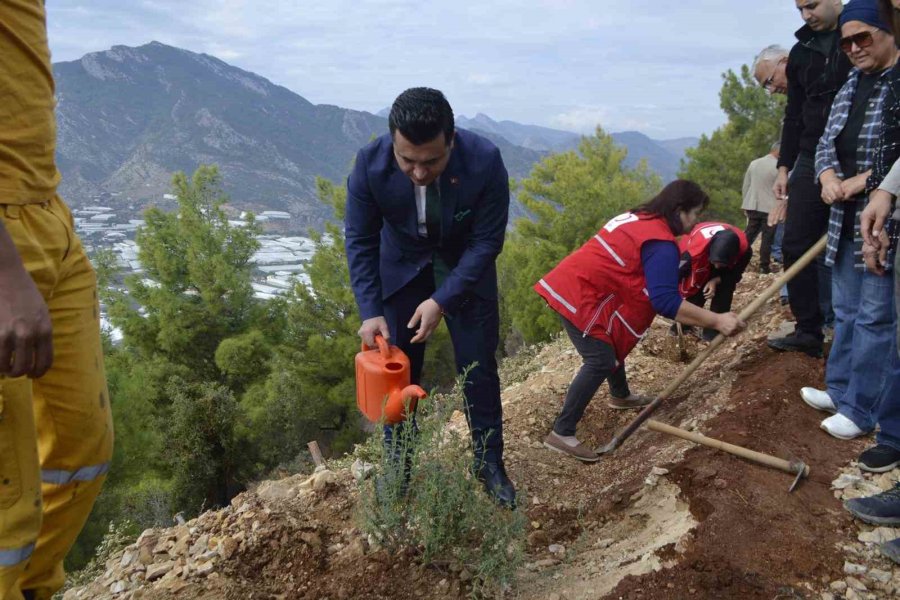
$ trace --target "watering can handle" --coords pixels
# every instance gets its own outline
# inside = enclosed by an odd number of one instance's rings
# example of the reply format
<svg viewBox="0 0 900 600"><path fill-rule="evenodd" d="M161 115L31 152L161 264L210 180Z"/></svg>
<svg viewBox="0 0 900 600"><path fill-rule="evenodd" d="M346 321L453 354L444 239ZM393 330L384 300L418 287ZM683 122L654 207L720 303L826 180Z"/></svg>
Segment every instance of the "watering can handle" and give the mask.
<svg viewBox="0 0 900 600"><path fill-rule="evenodd" d="M388 344L384 337L380 335L374 335L375 343L381 354L384 358L388 358L390 355L390 349ZM361 348L362 351L366 351L372 349L363 342L362 341Z"/></svg>

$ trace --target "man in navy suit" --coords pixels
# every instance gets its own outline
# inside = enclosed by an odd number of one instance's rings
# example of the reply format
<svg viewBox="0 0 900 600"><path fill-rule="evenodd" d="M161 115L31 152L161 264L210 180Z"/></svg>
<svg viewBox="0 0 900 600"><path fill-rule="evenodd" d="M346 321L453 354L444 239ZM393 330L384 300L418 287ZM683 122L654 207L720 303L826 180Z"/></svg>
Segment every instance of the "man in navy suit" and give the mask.
<svg viewBox="0 0 900 600"><path fill-rule="evenodd" d="M426 341L445 316L453 344L458 372L472 365L464 388L467 413L475 454L475 474L500 504L513 507L516 493L503 467L502 409L495 353L499 342L499 317L495 260L502 249L508 217L509 196L508 175L497 147L486 139L468 131L455 129L452 109L440 90L413 88L402 93L393 104L389 118L389 132L361 149L349 178L345 223L346 248L352 285L363 323L358 333L366 345L374 347L374 336L379 333L400 347L410 357L412 383L420 382ZM395 432L386 426L385 439L388 444Z"/></svg>

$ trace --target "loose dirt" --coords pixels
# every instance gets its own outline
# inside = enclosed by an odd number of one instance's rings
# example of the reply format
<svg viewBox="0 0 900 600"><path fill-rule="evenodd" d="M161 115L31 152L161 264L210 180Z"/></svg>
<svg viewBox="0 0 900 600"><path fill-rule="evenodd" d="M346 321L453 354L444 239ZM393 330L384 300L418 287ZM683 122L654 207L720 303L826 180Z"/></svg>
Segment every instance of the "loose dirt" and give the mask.
<svg viewBox="0 0 900 600"><path fill-rule="evenodd" d="M831 483L868 442L836 441L818 427L824 415L804 405L798 396L801 385L822 385L824 361L776 353L765 346L766 335L780 327L786 314L776 299L739 339L727 341L655 416L658 420L776 456L801 459L811 467L811 478L789 495L791 476L717 451L643 429L595 465L584 465L542 447L580 360L566 338L529 350L503 367L507 467L529 521L526 562L503 597L530 600L729 598L827 598L836 581L843 585L843 564L860 530L843 509ZM317 487L305 475L266 484L240 496L225 510L203 514L180 532L150 531L155 550L148 565L128 564L121 552L110 560L108 571L89 586L66 593L66 600L79 598L229 599L465 598L471 590L466 573L447 565L423 565L414 551L393 555L372 548L355 524L356 482L345 468ZM659 320L626 364L633 392L658 393L683 367L665 321ZM577 436L592 447L606 442L637 413L610 409L606 387L592 399ZM775 277L747 273L734 303L740 308L762 291ZM881 561L877 572L889 575L884 590L900 589L900 571ZM172 562L172 571L149 583L146 575L162 561ZM206 534L205 553L180 552ZM703 347L695 337L687 336L688 361ZM451 426L465 428L461 415ZM224 546L234 551L216 554Z"/></svg>

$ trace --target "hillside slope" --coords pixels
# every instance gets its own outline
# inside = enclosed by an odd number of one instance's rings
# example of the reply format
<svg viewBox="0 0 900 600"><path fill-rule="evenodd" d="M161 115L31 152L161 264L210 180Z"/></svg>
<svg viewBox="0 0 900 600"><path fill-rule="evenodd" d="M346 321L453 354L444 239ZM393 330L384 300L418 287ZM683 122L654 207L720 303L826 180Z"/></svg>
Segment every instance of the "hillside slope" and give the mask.
<svg viewBox="0 0 900 600"><path fill-rule="evenodd" d="M596 465L583 465L546 451L541 444L580 361L566 339L528 350L503 366L507 467L523 494L521 503L530 523L526 561L506 597L528 599L640 598L645 599L715 598L884 598L900 590L900 570L879 557L873 542L893 533L859 525L842 509L839 499L891 486L897 473L863 477L848 464L867 441L839 442L817 428L822 415L805 406L798 398L799 386L821 383L824 362L806 357L773 353L764 338L784 321L785 311L773 301L740 338L726 342L655 416L658 420L782 457L803 459L811 466L811 477L788 495L789 475L644 429ZM173 529L146 531L136 543L109 559L107 572L88 586L66 592L65 600L122 598L152 600L186 599L305 598L464 598L470 591L469 574L445 565L421 565L414 550L397 556L375 546L357 529L353 517L358 488L350 469L338 468L266 483L237 497L230 506ZM682 367L666 323L659 319L627 364L631 387L642 392L659 392ZM604 443L635 414L607 408L605 387L589 406L579 435L590 444ZM747 273L736 298L736 306L745 305L774 278ZM842 471L849 471L837 491L831 485ZM695 355L699 343L689 338L688 352ZM460 415L451 426L466 427Z"/></svg>

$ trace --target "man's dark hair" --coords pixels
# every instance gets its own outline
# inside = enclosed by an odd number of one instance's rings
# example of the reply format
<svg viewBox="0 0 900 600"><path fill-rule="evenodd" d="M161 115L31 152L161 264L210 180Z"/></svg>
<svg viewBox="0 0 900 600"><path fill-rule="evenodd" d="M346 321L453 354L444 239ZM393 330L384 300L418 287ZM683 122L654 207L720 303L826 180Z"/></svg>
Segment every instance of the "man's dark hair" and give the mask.
<svg viewBox="0 0 900 600"><path fill-rule="evenodd" d="M453 138L454 130L454 116L450 104L439 90L423 87L408 89L399 95L392 105L389 117L389 126L392 137L399 130L405 138L415 145L425 144L435 139L440 133L444 134L446 144L450 144Z"/></svg>
<svg viewBox="0 0 900 600"><path fill-rule="evenodd" d="M738 256L740 249L740 238L733 230L725 229L714 234L709 245L709 262L722 263L729 266Z"/></svg>
<svg viewBox="0 0 900 600"><path fill-rule="evenodd" d="M698 207L705 208L709 203L709 198L699 185L692 181L679 179L668 184L654 197L640 206L632 210L631 212L658 215L665 218L673 234L678 235L685 233L679 212L688 212Z"/></svg>

